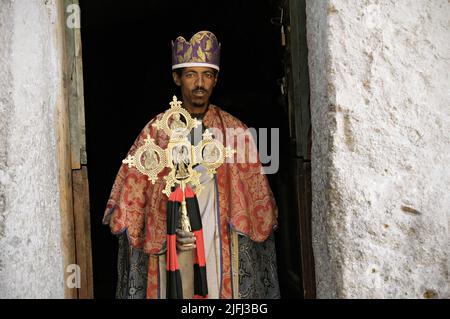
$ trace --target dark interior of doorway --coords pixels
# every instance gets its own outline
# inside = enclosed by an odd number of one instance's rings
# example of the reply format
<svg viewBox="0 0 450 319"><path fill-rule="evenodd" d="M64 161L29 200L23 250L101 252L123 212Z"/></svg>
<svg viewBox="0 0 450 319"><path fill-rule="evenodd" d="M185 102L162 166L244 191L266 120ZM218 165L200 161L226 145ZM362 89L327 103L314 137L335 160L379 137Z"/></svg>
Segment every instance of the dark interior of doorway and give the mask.
<svg viewBox="0 0 450 319"><path fill-rule="evenodd" d="M170 98L178 92L171 78L171 52L170 41L181 35L188 39L198 30L209 30L215 33L222 44L222 61L218 84L211 101L239 118L250 127L259 128L280 127L280 168L277 174L267 176L278 204L289 202L287 197L294 196L281 186L288 179L289 135L287 106L279 86L279 80L283 75L282 62L282 51L279 27L270 22L272 18L279 16L279 0L244 1L240 0L215 1L135 0L129 1L95 0L80 0L82 16L82 34L86 115L86 129L89 178L94 287L94 298L114 298L116 282L117 239L109 233L109 228L100 224L111 187L120 164L139 132L151 118L167 108ZM279 264L278 268L282 297L303 297L290 295L285 288L283 255L278 253ZM277 250L286 252L284 240L277 240ZM294 250L289 260L294 261L299 265L298 250ZM282 224L276 233L277 239L284 230ZM280 208L280 219L286 213ZM297 228L296 223L291 223L290 227Z"/></svg>

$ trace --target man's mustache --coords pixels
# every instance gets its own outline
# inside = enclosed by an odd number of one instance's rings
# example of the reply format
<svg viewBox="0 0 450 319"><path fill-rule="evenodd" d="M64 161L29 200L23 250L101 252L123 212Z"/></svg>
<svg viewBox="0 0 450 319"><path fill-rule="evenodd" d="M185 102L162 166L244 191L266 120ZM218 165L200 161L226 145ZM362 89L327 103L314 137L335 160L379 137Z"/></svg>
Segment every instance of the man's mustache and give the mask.
<svg viewBox="0 0 450 319"><path fill-rule="evenodd" d="M207 93L207 90L203 88L197 88L193 90L192 93Z"/></svg>

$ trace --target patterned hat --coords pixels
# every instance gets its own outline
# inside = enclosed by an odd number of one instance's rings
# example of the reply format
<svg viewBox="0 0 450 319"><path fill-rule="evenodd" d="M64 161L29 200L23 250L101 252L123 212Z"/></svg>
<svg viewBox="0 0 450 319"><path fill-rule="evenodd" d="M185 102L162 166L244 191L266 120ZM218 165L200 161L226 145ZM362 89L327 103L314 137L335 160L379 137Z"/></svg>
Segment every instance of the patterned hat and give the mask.
<svg viewBox="0 0 450 319"><path fill-rule="evenodd" d="M172 40L172 70L179 68L198 66L209 67L219 70L220 60L220 45L216 37L212 32L206 31L201 31L192 36L188 43L181 35L173 42Z"/></svg>

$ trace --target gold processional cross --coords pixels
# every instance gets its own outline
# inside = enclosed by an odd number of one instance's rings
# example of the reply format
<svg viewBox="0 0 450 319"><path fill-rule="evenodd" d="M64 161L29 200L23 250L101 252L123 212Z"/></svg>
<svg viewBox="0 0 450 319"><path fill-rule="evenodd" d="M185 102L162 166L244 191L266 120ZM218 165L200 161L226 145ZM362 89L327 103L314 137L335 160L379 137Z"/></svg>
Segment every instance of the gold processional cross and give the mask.
<svg viewBox="0 0 450 319"><path fill-rule="evenodd" d="M192 168L197 164L203 165L207 170L207 174L212 175L216 174L216 169L222 165L227 157L232 157L235 151L229 147L224 147L221 142L213 138L212 134L207 129L202 135L203 139L199 142L197 146L192 145L188 139L191 130L201 125L200 121L191 117L188 111L181 107L182 102L177 100L177 96L174 96L169 108L164 114L161 120L151 124L158 129L162 129L170 138L167 148L164 150L156 144L149 134L145 140L145 144L137 149L134 155L130 155L122 162L130 167L134 167L141 173L147 176L150 181L154 184L159 173L166 167L171 169L169 174L164 177L166 184L163 193L169 197L171 193L171 189L179 185L183 193L183 200L181 204L181 211L180 220L181 228L186 231L191 231L186 205L185 196L185 188L188 183L193 188L196 194L200 194L203 187L200 183L200 173Z"/></svg>

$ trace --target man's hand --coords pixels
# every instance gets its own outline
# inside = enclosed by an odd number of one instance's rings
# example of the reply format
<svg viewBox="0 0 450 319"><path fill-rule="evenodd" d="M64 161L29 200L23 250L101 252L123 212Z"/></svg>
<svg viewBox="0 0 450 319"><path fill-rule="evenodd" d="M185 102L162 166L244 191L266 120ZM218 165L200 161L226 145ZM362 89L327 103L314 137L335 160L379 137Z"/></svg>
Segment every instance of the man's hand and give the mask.
<svg viewBox="0 0 450 319"><path fill-rule="evenodd" d="M193 233L184 231L180 229L176 229L177 243L177 250L182 251L187 251L196 248L195 241L196 243L196 239Z"/></svg>

